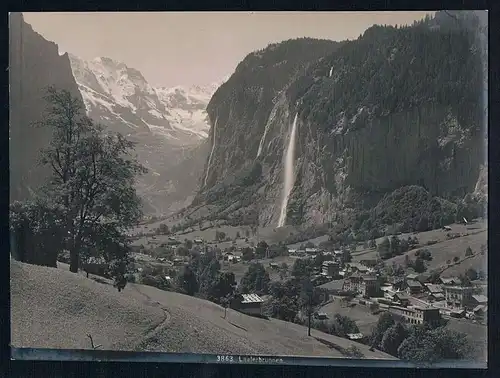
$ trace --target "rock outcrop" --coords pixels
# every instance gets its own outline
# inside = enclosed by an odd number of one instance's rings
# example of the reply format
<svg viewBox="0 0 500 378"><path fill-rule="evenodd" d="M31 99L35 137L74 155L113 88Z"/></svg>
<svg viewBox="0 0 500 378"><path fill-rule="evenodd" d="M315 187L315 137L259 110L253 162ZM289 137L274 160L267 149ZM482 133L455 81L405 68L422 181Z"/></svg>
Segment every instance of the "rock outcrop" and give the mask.
<svg viewBox="0 0 500 378"><path fill-rule="evenodd" d="M33 126L34 122L40 121L44 114L47 104L44 98L48 86L67 90L76 97L81 98L78 88L73 76L68 55L60 55L56 44L45 39L33 30L31 26L25 22L21 13L11 13L9 26L10 42L9 50L10 56L9 68L10 102L10 201L24 199L30 196L30 191L42 184L49 174L48 170L43 167L38 166L37 162L41 148L48 146L51 139L51 130Z"/></svg>

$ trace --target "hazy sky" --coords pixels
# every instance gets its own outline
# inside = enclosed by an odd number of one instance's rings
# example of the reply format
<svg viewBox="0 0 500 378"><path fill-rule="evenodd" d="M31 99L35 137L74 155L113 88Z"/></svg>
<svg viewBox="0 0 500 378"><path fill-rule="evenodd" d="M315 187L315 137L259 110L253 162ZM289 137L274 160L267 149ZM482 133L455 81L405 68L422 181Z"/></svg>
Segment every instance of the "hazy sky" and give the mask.
<svg viewBox="0 0 500 378"><path fill-rule="evenodd" d="M427 12L165 12L109 13L99 12L59 13L43 12L31 13L23 12L25 21L32 25L35 30L49 40L56 42L61 52L69 52L88 60L100 56L112 58L141 71L152 86L196 85L203 85L218 81L234 72L237 65L248 53L265 47L271 43L299 37L321 38L335 40L355 39L373 24L410 24L415 20L423 18Z"/></svg>

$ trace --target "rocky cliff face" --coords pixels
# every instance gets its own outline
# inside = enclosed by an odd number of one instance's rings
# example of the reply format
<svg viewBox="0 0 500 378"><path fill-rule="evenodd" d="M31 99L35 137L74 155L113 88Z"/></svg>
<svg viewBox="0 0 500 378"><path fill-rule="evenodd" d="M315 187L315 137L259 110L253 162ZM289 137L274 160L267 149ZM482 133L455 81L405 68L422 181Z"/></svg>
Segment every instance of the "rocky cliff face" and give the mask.
<svg viewBox="0 0 500 378"><path fill-rule="evenodd" d="M68 54L59 55L58 46L54 43L46 40L32 29L30 25L24 22L22 14L18 13L11 13L9 29L10 41L9 49L10 121L10 193L11 201L24 199L30 195L30 190L43 183L48 174L47 170L36 165L40 149L48 145L51 138L51 131L32 126L33 122L39 121L42 117L46 108L44 97L46 88L50 85L70 91L73 95L81 98L71 70Z"/></svg>
<svg viewBox="0 0 500 378"><path fill-rule="evenodd" d="M420 185L438 197L457 198L474 191L484 157L485 137L481 130L484 125L485 109L480 100L484 89L481 56L475 32L455 25L438 27L435 19L403 28L373 26L360 38L315 55L303 52L315 44L309 41L285 42L278 58L276 45L246 58L226 84L215 93L208 107L211 122L219 121L215 137L215 147L206 185L194 203L208 203L226 216L236 211L256 213L260 225L277 225L283 189L283 160L294 117L298 114L295 162L295 181L288 205L287 224L308 224L331 222L340 214L359 208L372 208L384 194L406 185ZM300 51L311 57L309 61L296 62L274 80L276 67L291 63L288 57ZM267 83L261 78L268 74Z"/></svg>

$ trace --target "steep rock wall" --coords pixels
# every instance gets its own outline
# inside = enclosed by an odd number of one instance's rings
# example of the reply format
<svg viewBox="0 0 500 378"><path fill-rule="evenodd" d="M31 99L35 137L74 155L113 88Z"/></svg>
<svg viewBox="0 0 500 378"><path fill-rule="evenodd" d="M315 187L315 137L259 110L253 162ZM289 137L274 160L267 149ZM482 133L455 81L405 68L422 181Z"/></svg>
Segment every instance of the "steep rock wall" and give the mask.
<svg viewBox="0 0 500 378"><path fill-rule="evenodd" d="M9 29L10 38L9 53L10 57L9 68L10 100L10 193L11 201L25 199L30 195L30 190L43 183L49 173L47 169L37 166L40 149L50 144L51 130L33 127L33 122L39 121L43 116L46 106L44 98L46 88L51 85L59 89L64 89L81 99L79 91L73 76L68 55L59 55L58 47L55 43L48 41L34 31L32 27L26 23L20 13L11 13Z"/></svg>

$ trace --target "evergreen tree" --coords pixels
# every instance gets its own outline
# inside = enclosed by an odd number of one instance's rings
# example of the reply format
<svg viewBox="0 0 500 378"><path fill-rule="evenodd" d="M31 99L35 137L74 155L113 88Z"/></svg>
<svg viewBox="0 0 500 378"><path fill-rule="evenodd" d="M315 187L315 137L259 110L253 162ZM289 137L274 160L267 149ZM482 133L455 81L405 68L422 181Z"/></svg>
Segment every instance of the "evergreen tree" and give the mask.
<svg viewBox="0 0 500 378"><path fill-rule="evenodd" d="M392 236L390 240L390 247L389 251L390 255L394 256L400 254L401 249L400 246L400 241L398 237L396 236Z"/></svg>
<svg viewBox="0 0 500 378"><path fill-rule="evenodd" d="M391 255L390 246L390 242L388 238L386 236L380 243L377 248L380 258L385 259L389 258Z"/></svg>
<svg viewBox="0 0 500 378"><path fill-rule="evenodd" d="M240 287L241 293L255 293L260 295L263 294L267 294L270 281L269 275L266 271L263 265L259 263L252 263L249 267L246 273L242 278L240 283Z"/></svg>
<svg viewBox="0 0 500 378"><path fill-rule="evenodd" d="M423 273L427 269L425 265L424 260L419 255L415 261L413 265L413 269L418 273Z"/></svg>
<svg viewBox="0 0 500 378"><path fill-rule="evenodd" d="M395 322L392 314L388 312L384 312L380 317L372 333L371 338L370 344L372 348L378 348L381 342L386 331L393 326Z"/></svg>
<svg viewBox="0 0 500 378"><path fill-rule="evenodd" d="M195 272L189 267L185 267L182 273L177 276L177 280L176 284L179 290L184 293L188 295L192 296L198 292L199 288L198 281Z"/></svg>
<svg viewBox="0 0 500 378"><path fill-rule="evenodd" d="M398 322L386 330L382 338L381 345L381 349L387 353L393 356L397 357L398 353L398 349L402 342L407 338L409 333L406 328L401 322Z"/></svg>

